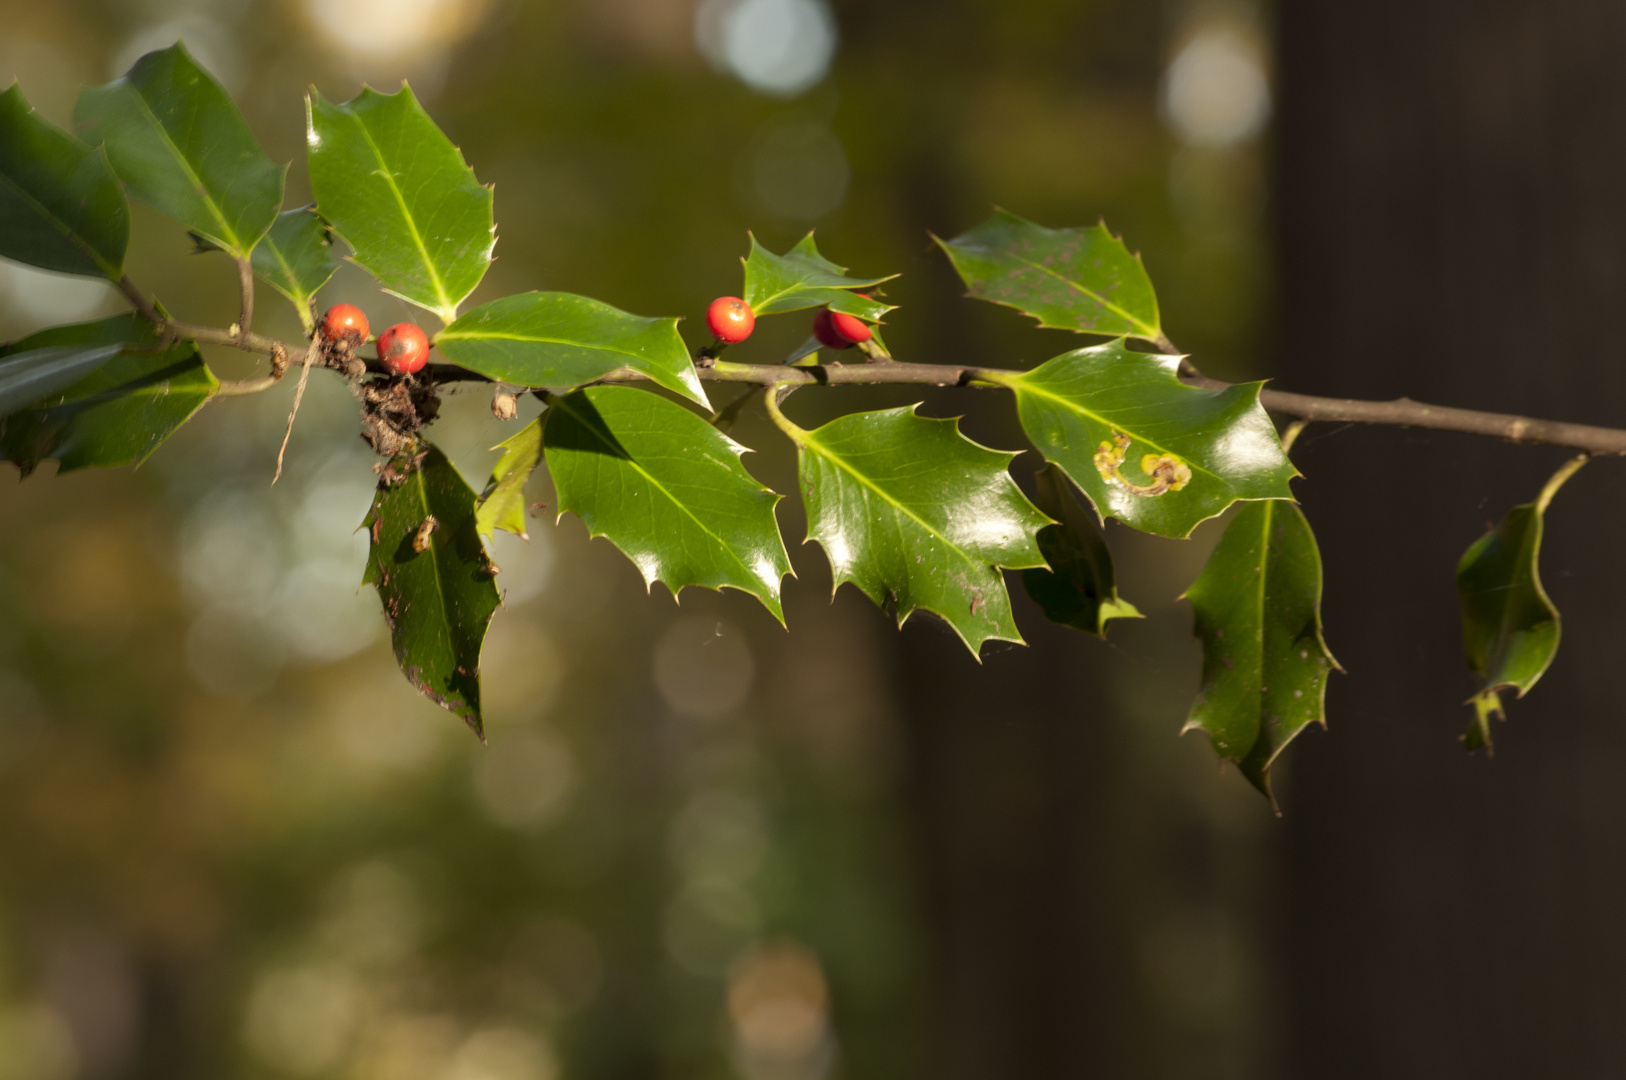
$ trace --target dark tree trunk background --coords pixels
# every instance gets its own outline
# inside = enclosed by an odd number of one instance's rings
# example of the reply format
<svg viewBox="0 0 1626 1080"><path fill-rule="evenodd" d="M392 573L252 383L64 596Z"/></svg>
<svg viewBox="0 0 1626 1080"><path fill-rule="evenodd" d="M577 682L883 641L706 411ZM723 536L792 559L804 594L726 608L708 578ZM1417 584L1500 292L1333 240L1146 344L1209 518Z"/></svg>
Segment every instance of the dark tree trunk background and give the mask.
<svg viewBox="0 0 1626 1080"><path fill-rule="evenodd" d="M1329 733L1309 735L1293 752L1286 818L1291 883L1283 942L1292 1017L1287 1076L1320 1078L1609 1077L1626 1075L1626 717L1618 681L1626 648L1626 572L1620 557L1626 478L1620 460L1595 461L1553 503L1543 561L1549 591L1566 618L1560 656L1541 684L1496 727L1497 757L1466 757L1454 740L1469 716L1451 577L1461 551L1512 504L1529 501L1563 455L1452 435L1311 428L1302 447L1301 497L1324 546L1329 644L1350 671L1332 684ZM1285 323L1277 375L1294 390L1365 397L1399 396L1612 425L1626 424L1626 80L1626 5L1617 0L1317 0L1280 5L1279 223Z"/></svg>
<svg viewBox="0 0 1626 1080"><path fill-rule="evenodd" d="M1316 426L1301 440L1299 494L1324 547L1328 641L1350 673L1333 679L1328 733L1310 732L1292 751L1279 784L1287 817L1271 830L1286 860L1266 920L1275 934L1278 998L1257 1005L1258 1036L1280 1046L1250 1066L1214 1059L1180 1075L1305 1078L1610 1077L1626 1075L1626 716L1617 682L1626 655L1625 462L1595 461L1559 495L1548 518L1545 580L1566 621L1558 660L1539 686L1496 727L1497 757L1466 756L1457 739L1470 717L1454 587L1454 564L1470 543L1513 505L1531 500L1566 453L1426 432ZM1611 425L1626 421L1626 57L1626 3L1616 0L1304 0L1280 5L1276 197L1283 332L1271 371L1287 389L1363 397L1398 396ZM933 957L930 1074L949 1079L1160 1076L1160 1034L1134 1002L1136 913L1114 898L1115 838L1144 807L1134 792L1105 792L1123 733L1100 692L1109 663L1052 636L1031 619L1033 650L966 670L948 636L911 629L899 640L898 690L909 724L912 801L920 829Z"/></svg>

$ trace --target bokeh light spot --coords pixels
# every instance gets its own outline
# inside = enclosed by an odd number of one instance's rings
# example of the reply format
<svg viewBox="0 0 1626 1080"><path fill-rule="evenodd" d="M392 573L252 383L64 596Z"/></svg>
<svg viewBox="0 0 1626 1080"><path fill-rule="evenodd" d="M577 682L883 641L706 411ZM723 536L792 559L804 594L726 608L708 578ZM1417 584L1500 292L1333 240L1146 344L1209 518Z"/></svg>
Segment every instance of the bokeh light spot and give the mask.
<svg viewBox="0 0 1626 1080"><path fill-rule="evenodd" d="M1196 146L1227 147L1259 134L1268 120L1272 105L1264 68L1262 45L1254 37L1233 27L1199 29L1179 52L1165 73L1160 96L1165 117L1181 139Z"/></svg>
<svg viewBox="0 0 1626 1080"><path fill-rule="evenodd" d="M827 74L837 44L836 24L827 4L820 0L707 0L696 11L696 41L700 49L717 70L729 72L758 92L792 98L818 84Z"/></svg>

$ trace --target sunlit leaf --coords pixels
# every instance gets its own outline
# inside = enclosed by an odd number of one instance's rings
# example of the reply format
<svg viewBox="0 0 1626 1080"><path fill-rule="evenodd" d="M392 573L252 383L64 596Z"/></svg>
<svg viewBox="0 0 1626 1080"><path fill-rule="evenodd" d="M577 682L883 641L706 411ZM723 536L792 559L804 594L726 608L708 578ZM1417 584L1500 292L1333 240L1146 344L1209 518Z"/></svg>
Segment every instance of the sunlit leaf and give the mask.
<svg viewBox="0 0 1626 1080"><path fill-rule="evenodd" d="M80 136L92 144L103 143L112 166L134 196L173 217L234 256L246 258L272 224L281 207L286 166L277 166L266 156L224 88L178 42L171 47L144 55L119 81L84 90L73 114Z"/></svg>
<svg viewBox="0 0 1626 1080"><path fill-rule="evenodd" d="M27 103L16 83L0 95L0 255L49 270L120 279L128 240L130 216L124 195L103 150L93 149L40 118Z"/></svg>
<svg viewBox="0 0 1626 1080"><path fill-rule="evenodd" d="M1280 499L1243 505L1232 520L1197 581L1187 590L1204 656L1201 689L1185 726L1207 732L1219 757L1236 763L1244 775L1267 797L1271 795L1269 769L1285 746L1310 723L1325 724L1324 701L1329 672L1337 666L1323 639L1320 612L1322 569L1317 543L1298 506Z"/></svg>
<svg viewBox="0 0 1626 1080"><path fill-rule="evenodd" d="M1018 569L1045 565L1034 535L1051 522L1024 497L1007 470L1014 453L987 449L962 436L955 420L922 418L908 407L846 415L814 430L792 433L799 446L799 477L809 523L809 537L820 544L833 566L835 585L851 581L876 603L894 609L900 625L917 609L931 611L947 621L975 654L988 638L1021 642L999 567Z"/></svg>
<svg viewBox="0 0 1626 1080"><path fill-rule="evenodd" d="M408 86L389 96L368 88L350 102L333 105L313 90L309 98L307 139L311 182L319 212L352 247L355 261L375 276L390 292L437 314L445 324L456 319L458 306L480 282L491 262L495 241L492 191L478 182L460 153L419 104Z"/></svg>
<svg viewBox="0 0 1626 1080"><path fill-rule="evenodd" d="M289 211L280 215L253 250L252 263L255 274L292 302L308 332L311 326L310 303L317 292L331 277L338 267L328 229L312 209L307 207Z"/></svg>
<svg viewBox="0 0 1626 1080"><path fill-rule="evenodd" d="M1040 529L1036 540L1048 566L1022 570L1023 587L1051 621L1104 637L1108 621L1114 618L1140 618L1135 606L1117 596L1111 555L1096 519L1070 494L1068 478L1052 463L1035 475L1035 506L1058 522Z"/></svg>
<svg viewBox="0 0 1626 1080"><path fill-rule="evenodd" d="M1158 535L1185 538L1198 523L1222 512L1237 500L1292 497L1287 482L1297 473L1282 450L1272 423L1258 402L1260 383L1238 384L1219 392L1191 387L1177 380L1178 358L1130 351L1121 340L1064 354L1028 372L997 376L997 380L1015 391L1022 426L1042 455L1059 465L1089 497L1101 515Z"/></svg>
<svg viewBox="0 0 1626 1080"><path fill-rule="evenodd" d="M873 278L854 278L846 276L845 269L820 256L812 234L810 233L784 256L772 254L752 236L749 256L745 260L744 299L756 316L827 306L869 321L880 318L894 307L859 295L853 290L869 288L891 279L896 274Z"/></svg>
<svg viewBox="0 0 1626 1080"><path fill-rule="evenodd" d="M1138 255L1133 255L1103 224L1085 228L1048 229L1003 210L997 210L991 218L953 240L939 241L974 297L1016 308L1038 320L1042 326L1115 336L1127 335L1158 343L1162 334L1155 291Z"/></svg>
<svg viewBox="0 0 1626 1080"><path fill-rule="evenodd" d="M527 540L525 488L530 476L542 461L542 419L538 417L498 446L503 453L479 499L477 514L477 527L481 535L489 540L499 528Z"/></svg>
<svg viewBox="0 0 1626 1080"><path fill-rule="evenodd" d="M1504 716L1500 693L1511 688L1521 698L1535 685L1555 657L1561 635L1560 614L1546 593L1539 576L1539 560L1546 507L1559 486L1586 460L1578 457L1565 465L1549 482L1536 502L1513 508L1498 525L1474 543L1463 556L1457 568L1457 586L1463 621L1464 642L1469 664L1482 681L1482 688L1469 700L1475 714L1463 739L1469 750L1492 747L1490 719Z"/></svg>
<svg viewBox="0 0 1626 1080"><path fill-rule="evenodd" d="M459 716L483 739L479 660L487 626L500 601L491 564L477 531L475 493L439 449L428 443L420 445L421 460L398 483L382 480L364 524L372 541L363 583L377 587L398 663L407 678L421 694Z"/></svg>
<svg viewBox="0 0 1626 1080"><path fill-rule="evenodd" d="M596 300L563 292L529 292L499 299L470 311L435 336L434 343L446 359L498 381L517 386L567 389L599 379L623 368L648 375L654 382L708 408L709 404L674 318L649 318L633 315Z"/></svg>
<svg viewBox="0 0 1626 1080"><path fill-rule="evenodd" d="M153 328L131 312L96 322L53 328L0 348L0 366L9 358L51 348L88 349L116 345L124 348L69 385L0 420L0 453L28 475L43 459L56 458L61 472L84 468L139 464L208 401L219 384L189 341L160 349Z"/></svg>
<svg viewBox="0 0 1626 1080"><path fill-rule="evenodd" d="M592 387L554 400L545 416L546 460L559 496L559 511L577 513L594 536L604 535L631 559L648 583L663 581L675 594L688 585L738 589L755 596L783 622L780 582L791 570L773 511L780 497L762 486L744 469L739 457L747 450L681 406L633 387Z"/></svg>

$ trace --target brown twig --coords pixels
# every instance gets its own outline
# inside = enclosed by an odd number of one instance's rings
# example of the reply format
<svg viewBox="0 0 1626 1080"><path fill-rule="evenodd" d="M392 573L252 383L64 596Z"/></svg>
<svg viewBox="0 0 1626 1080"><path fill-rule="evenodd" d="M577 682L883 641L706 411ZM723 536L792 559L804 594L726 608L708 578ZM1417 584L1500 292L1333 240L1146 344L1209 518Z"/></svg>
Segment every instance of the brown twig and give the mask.
<svg viewBox="0 0 1626 1080"><path fill-rule="evenodd" d="M1259 401L1271 412L1317 422L1347 422L1448 431L1487 436L1522 444L1543 444L1608 455L1626 455L1626 430L1421 403L1405 398L1387 402L1319 397L1265 388ZM994 380L1011 376L1007 369L898 362L804 367L717 362L698 371L701 380L775 386L925 385L994 388ZM140 313L162 331L184 338L269 354L283 343L247 331L240 334L168 320L125 278L117 284ZM431 376L436 382L493 381L483 375L451 365L434 365ZM1190 385L1219 391L1233 385L1207 377L1187 360L1181 360L1180 375ZM276 377L221 384L221 395L250 394L268 389L277 382ZM599 381L609 383L648 382L647 375L624 370ZM1156 344L1168 354L1179 354L1166 337Z"/></svg>
<svg viewBox="0 0 1626 1080"><path fill-rule="evenodd" d="M237 347L248 349L245 341L251 334L255 295L254 276L250 259L240 258L235 261L238 269L240 292L240 316L237 326Z"/></svg>
<svg viewBox="0 0 1626 1080"><path fill-rule="evenodd" d="M1387 401L1375 401L1319 397L1265 388L1259 397L1266 410L1311 421L1347 422L1422 428L1488 436L1516 443L1553 445L1600 454L1626 454L1626 430L1428 404L1404 398ZM1190 384L1209 389L1221 389L1231 385L1205 376L1187 361L1182 361L1181 376Z"/></svg>

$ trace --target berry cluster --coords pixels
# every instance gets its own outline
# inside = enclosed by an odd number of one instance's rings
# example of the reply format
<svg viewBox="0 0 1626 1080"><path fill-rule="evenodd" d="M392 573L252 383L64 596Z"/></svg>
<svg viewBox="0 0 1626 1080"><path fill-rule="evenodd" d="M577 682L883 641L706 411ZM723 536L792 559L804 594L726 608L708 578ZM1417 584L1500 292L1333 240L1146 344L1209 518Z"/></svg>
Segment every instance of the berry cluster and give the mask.
<svg viewBox="0 0 1626 1080"><path fill-rule="evenodd" d="M737 344L748 339L754 328L755 316L749 305L739 298L726 296L715 299L707 308L707 324L715 339L715 347ZM869 324L854 316L822 307L815 315L812 324L812 335L824 347L838 350L847 349L870 340L874 334ZM858 294L868 300L867 294Z"/></svg>
<svg viewBox="0 0 1626 1080"><path fill-rule="evenodd" d="M429 341L424 330L411 322L393 325L379 335L377 343L380 362L386 371L394 375L410 375L422 369L428 362ZM321 321L320 332L327 342L351 352L368 339L370 326L366 316L357 306L340 303L329 308Z"/></svg>

